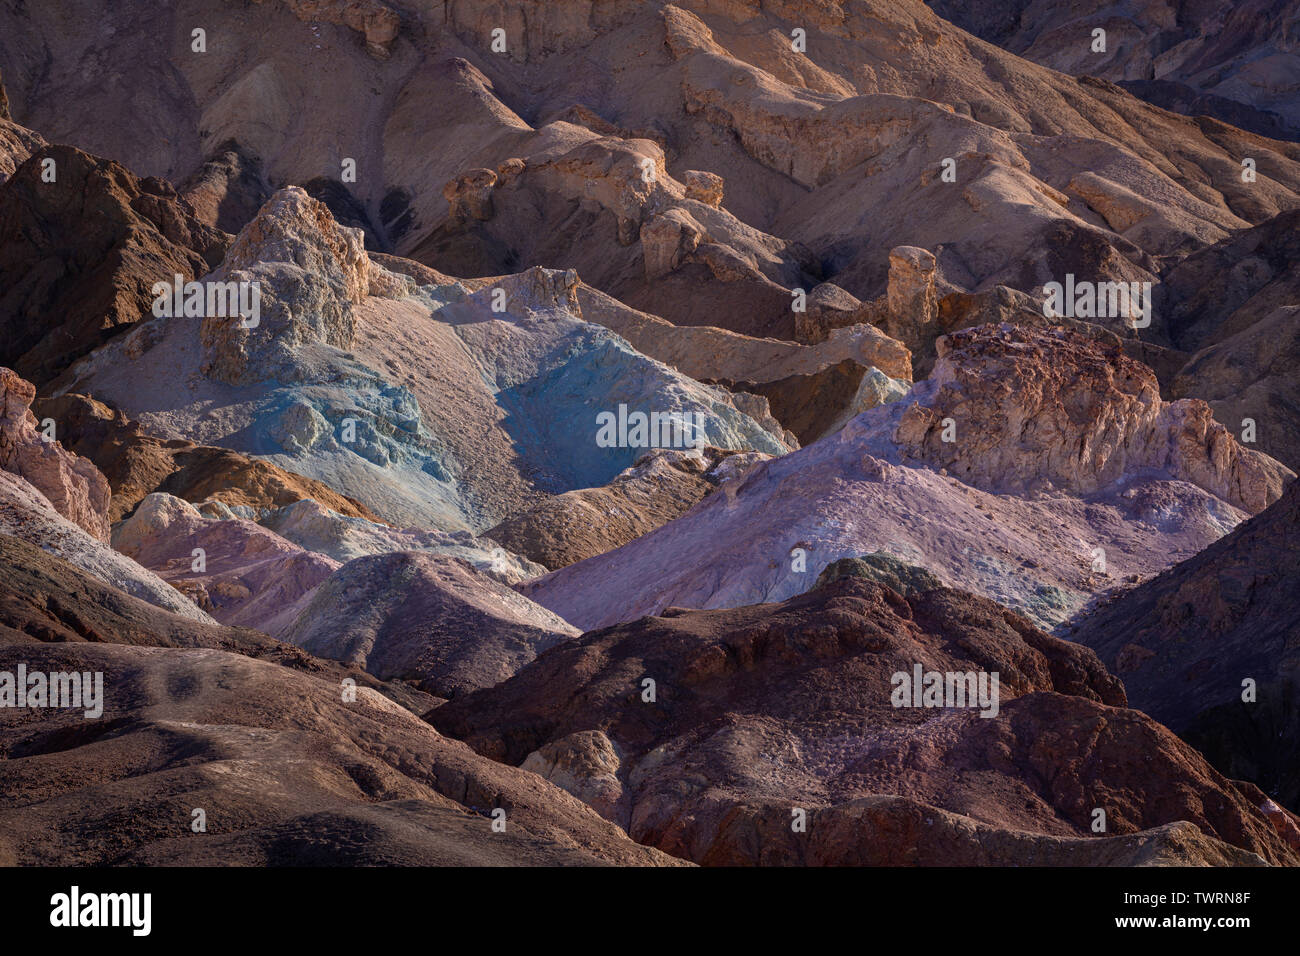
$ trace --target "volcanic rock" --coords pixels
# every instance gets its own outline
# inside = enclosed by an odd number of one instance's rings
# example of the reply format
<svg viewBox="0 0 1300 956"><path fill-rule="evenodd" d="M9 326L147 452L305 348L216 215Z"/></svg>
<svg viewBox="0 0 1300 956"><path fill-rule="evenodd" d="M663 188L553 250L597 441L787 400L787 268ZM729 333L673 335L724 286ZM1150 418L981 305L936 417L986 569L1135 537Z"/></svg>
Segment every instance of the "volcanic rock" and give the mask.
<svg viewBox="0 0 1300 956"><path fill-rule="evenodd" d="M442 737L408 711L359 680L350 694L328 671L320 677L220 650L17 642L0 636L0 667L12 672L20 661L33 670L102 672L105 687L103 716L89 723L80 711L55 710L34 723L12 707L0 712L5 760L0 761L0 799L8 824L0 843L0 858L12 865L205 864L218 865L664 865L677 861L639 845L579 801L534 774L493 763ZM206 832L193 834L194 808L203 808ZM493 829L494 810L505 810L507 827L503 834Z"/></svg>
<svg viewBox="0 0 1300 956"><path fill-rule="evenodd" d="M112 523L130 514L145 496L157 490L197 504L215 500L233 508L248 509L254 517L308 498L340 514L375 521L379 520L363 505L336 493L321 482L288 472L271 463L218 447L198 445L181 439L162 439L144 433L139 423L85 395L68 394L36 401L34 408L41 418L53 418L62 445L95 463L107 479L113 495L107 513Z"/></svg>
<svg viewBox="0 0 1300 956"><path fill-rule="evenodd" d="M167 494L155 493L146 496L131 516L114 527L113 547L163 578L223 624L253 627L275 636L292 623L316 587L340 564L324 555L308 552L253 522L237 519L221 520L204 517L193 505Z"/></svg>
<svg viewBox="0 0 1300 956"><path fill-rule="evenodd" d="M618 549L526 583L523 592L577 626L592 629L677 607L720 608L788 598L807 589L821 569L834 560L882 550L933 572L951 585L996 599L1049 629L1075 616L1096 596L1132 574L1148 575L1203 548L1278 496L1291 472L1270 458L1239 446L1199 402L1161 403L1153 372L1079 332L1004 326L954 332L934 374L902 399L864 412L833 436L757 467L682 517ZM612 588L621 598L615 605L606 599Z"/></svg>
<svg viewBox="0 0 1300 956"><path fill-rule="evenodd" d="M18 538L81 569L89 575L130 595L193 620L208 622L213 620L191 601L156 575L111 548L59 514L47 498L28 482L6 471L0 471L0 533Z"/></svg>
<svg viewBox="0 0 1300 956"><path fill-rule="evenodd" d="M922 460L980 488L1021 490L1049 486L1086 494L1145 468L1193 484L1252 514L1276 500L1294 472L1263 454L1243 447L1216 421L1206 403L1188 398L1164 404L1153 371L1077 331L985 326L956 332L938 342L938 360L930 377L902 403L893 437L902 460Z"/></svg>
<svg viewBox="0 0 1300 956"><path fill-rule="evenodd" d="M1191 255L1171 269L1161 287L1173 342L1182 350L1193 353L1184 366L1166 379L1172 396L1204 398L1214 410L1216 419L1239 437L1253 424L1258 448L1294 468L1300 464L1300 387L1291 371L1300 359L1300 336L1296 323L1300 294L1300 211L1290 211Z"/></svg>
<svg viewBox="0 0 1300 956"><path fill-rule="evenodd" d="M1126 708L1121 684L1084 647L1048 637L1022 618L978 597L942 588L900 593L885 585L850 576L786 602L720 611L678 611L589 634L547 652L506 683L439 706L426 718L495 760L544 768L625 824L632 838L699 863L718 865L857 865L1067 864L1107 852L1084 848L1190 821L1206 836L1231 846L1219 852L1245 863L1254 853L1275 864L1300 860L1252 798L1209 766L1198 753L1144 714ZM897 675L915 671L1000 675L997 713L965 701L931 711L897 704ZM571 743L577 733L604 734L609 749ZM1096 808L1106 811L1105 837L1090 830ZM877 826L900 816L916 818L906 826Z"/></svg>
<svg viewBox="0 0 1300 956"><path fill-rule="evenodd" d="M721 482L715 469L731 455L715 448L687 451L653 450L605 486L567 492L549 499L491 529L486 534L509 549L523 555L552 571L619 547L686 513Z"/></svg>

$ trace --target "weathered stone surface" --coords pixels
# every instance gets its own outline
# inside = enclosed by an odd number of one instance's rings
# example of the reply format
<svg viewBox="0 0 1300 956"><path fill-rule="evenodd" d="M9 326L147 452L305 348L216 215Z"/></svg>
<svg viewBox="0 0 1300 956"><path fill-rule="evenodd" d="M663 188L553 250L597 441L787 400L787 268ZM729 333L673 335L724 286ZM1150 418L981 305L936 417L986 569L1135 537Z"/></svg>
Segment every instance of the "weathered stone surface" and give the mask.
<svg viewBox="0 0 1300 956"><path fill-rule="evenodd" d="M0 274L11 277L0 291L0 362L42 387L77 359L122 330L152 316L154 283L172 283L175 273L188 281L202 276L221 260L229 238L200 221L166 181L137 177L112 160L99 159L68 146L47 146L34 153L0 188ZM42 182L43 160L54 160L55 182Z"/></svg>
<svg viewBox="0 0 1300 956"><path fill-rule="evenodd" d="M1293 468L1300 467L1300 379L1293 373L1300 356L1300 209L1283 214L1187 257L1171 270L1161 288L1173 343L1190 356L1180 369L1164 378L1173 397L1196 397L1209 402L1217 420L1239 437L1253 424L1255 446Z"/></svg>
<svg viewBox="0 0 1300 956"><path fill-rule="evenodd" d="M401 18L398 12L379 0L284 0L285 4L299 20L309 23L323 22L342 25L363 35L365 48L370 55L378 59L387 59L391 53L391 47L400 30ZM260 4L266 0L253 0Z"/></svg>
<svg viewBox="0 0 1300 956"><path fill-rule="evenodd" d="M232 517L224 520L205 517L191 504L168 494L154 493L145 497L131 516L118 524L113 531L113 547L161 577L221 623L255 628L277 637L292 623L317 586L337 568L340 562L297 546L253 522Z"/></svg>
<svg viewBox="0 0 1300 956"><path fill-rule="evenodd" d="M62 609L62 617L0 591L0 669L13 672L20 662L35 671L104 673L103 723L113 732L86 736L86 718L79 710L53 709L36 722L23 709L0 709L0 729L8 758L0 763L0 797L6 805L6 829L0 837L0 860L9 865L527 865L671 865L679 862L634 842L586 806L536 775L494 763L441 736L405 707L429 706L430 698L244 630L185 622L69 574L66 566L41 566L0 535L0 560L25 593ZM209 831L200 842L177 834L177 820L189 821L194 804L208 811ZM484 814L499 806L509 815L507 833L493 833ZM344 704L343 680L355 686L354 697ZM81 633L71 633L67 619L83 621Z"/></svg>
<svg viewBox="0 0 1300 956"><path fill-rule="evenodd" d="M59 514L50 502L28 482L6 471L0 470L0 535L11 536L32 545L77 567L90 576L124 593L192 620L209 622L213 619L189 599L159 577L111 548Z"/></svg>
<svg viewBox="0 0 1300 956"><path fill-rule="evenodd" d="M436 696L450 698L505 680L543 651L578 634L578 630L506 586L454 558L413 552L399 552L356 559L338 568L300 608L293 623L280 636L318 656L354 663L380 678L407 681Z"/></svg>
<svg viewBox="0 0 1300 956"><path fill-rule="evenodd" d="M492 191L498 180L498 174L489 169L476 169L467 171L444 185L442 191L449 204L449 217L455 221L475 220L484 221L491 219L493 214Z"/></svg>
<svg viewBox="0 0 1300 956"><path fill-rule="evenodd" d="M1089 650L1039 632L1022 618L968 593L915 587L903 595L888 586L849 576L781 604L722 611L673 611L590 634L545 654L506 683L436 708L426 718L496 760L535 767L627 825L633 838L700 863L717 865L960 864L1038 865L1136 857L1132 837L1189 822L1221 847L1209 859L1300 861L1249 791L1239 789L1163 726L1125 705L1123 689ZM966 704L934 710L893 706L897 675L917 668L944 673L999 673L998 713ZM900 812L928 816L932 826L873 826ZM1091 833L1092 809L1107 810L1107 836ZM641 699L644 678L654 679L655 700ZM806 811L806 831L790 826L797 808ZM1082 843L1111 844L1108 853Z"/></svg>
<svg viewBox="0 0 1300 956"><path fill-rule="evenodd" d="M715 173L699 170L686 170L682 175L682 181L686 191L686 197L716 208L720 207L723 201L725 184L723 178Z"/></svg>
<svg viewBox="0 0 1300 956"><path fill-rule="evenodd" d="M918 350L926 336L926 327L934 322L937 308L936 279L936 258L928 250L907 246L892 249L889 258L889 274L886 301L887 308L884 330L914 351Z"/></svg>
<svg viewBox="0 0 1300 956"><path fill-rule="evenodd" d="M605 486L567 492L547 500L489 530L486 535L552 571L621 546L684 514L721 482L717 467L733 455L712 447L694 451L652 450Z"/></svg>
<svg viewBox="0 0 1300 956"><path fill-rule="evenodd" d="M257 213L270 197L270 190L264 179L260 159L236 142L231 140L220 145L200 168L179 185L178 191L194 210L195 217L208 225L236 235Z"/></svg>
<svg viewBox="0 0 1300 956"><path fill-rule="evenodd" d="M58 513L80 527L93 537L106 543L109 538L110 489L108 481L91 460L65 450L57 438L57 420L53 440L47 440L47 432L38 430L38 422L30 409L36 388L9 369L0 367L0 468L24 479L48 499Z"/></svg>
<svg viewBox="0 0 1300 956"><path fill-rule="evenodd" d="M200 445L180 439L165 439L147 434L139 423L85 395L69 394L38 400L33 407L40 418L53 418L62 445L94 463L106 477L113 494L108 509L109 522L116 522L130 513L150 492L166 492L196 505L214 501L258 515L308 498L341 515L375 521L379 520L362 504L338 494L323 483L279 468L275 464L219 447Z"/></svg>
<svg viewBox="0 0 1300 956"><path fill-rule="evenodd" d="M1124 681L1132 703L1181 734L1227 775L1250 779L1287 807L1300 807L1300 732L1300 688L1296 684L1300 657L1300 621L1295 612L1297 590L1300 586L1300 485L1293 481L1278 501L1205 550L1102 606L1067 636L1090 647ZM1253 701L1245 702L1245 681L1252 681Z"/></svg>
<svg viewBox="0 0 1300 956"><path fill-rule="evenodd" d="M369 261L361 230L338 225L326 206L297 187L287 187L275 193L235 239L225 259L211 277L212 282L256 283L261 297L257 322L242 316L207 316L201 324L205 374L229 384L248 384L293 374L296 350L303 345L322 344L344 349L351 347L355 330L353 308L369 295L392 295L406 288L401 280Z"/></svg>
<svg viewBox="0 0 1300 956"><path fill-rule="evenodd" d="M1252 514L1276 500L1294 472L1267 456L1242 446L1215 420L1205 402L1189 399L1163 403L1154 372L1095 339L1074 331L984 326L955 332L938 343L938 361L924 388L900 415L894 436L904 460L922 460L981 488L1015 490L1055 487L1075 493L1090 493L1129 475L1148 469L1193 484Z"/></svg>

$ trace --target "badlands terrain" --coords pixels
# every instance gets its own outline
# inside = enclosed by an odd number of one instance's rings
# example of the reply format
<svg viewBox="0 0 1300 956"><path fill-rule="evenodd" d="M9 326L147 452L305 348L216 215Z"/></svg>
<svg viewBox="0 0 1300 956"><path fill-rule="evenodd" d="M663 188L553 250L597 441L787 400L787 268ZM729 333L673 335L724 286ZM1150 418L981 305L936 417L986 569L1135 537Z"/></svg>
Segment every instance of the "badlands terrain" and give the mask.
<svg viewBox="0 0 1300 956"><path fill-rule="evenodd" d="M1300 374L1300 3L882 0L90 0L76 4L0 0L0 863L7 865L433 865L1300 866Z"/></svg>

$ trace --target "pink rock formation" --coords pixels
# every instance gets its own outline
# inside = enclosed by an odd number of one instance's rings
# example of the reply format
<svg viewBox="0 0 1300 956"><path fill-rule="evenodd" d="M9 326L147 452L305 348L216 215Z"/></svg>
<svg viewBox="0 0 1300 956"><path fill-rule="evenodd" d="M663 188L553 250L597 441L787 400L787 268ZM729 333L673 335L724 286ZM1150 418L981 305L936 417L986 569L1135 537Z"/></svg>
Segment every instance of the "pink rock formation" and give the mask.
<svg viewBox="0 0 1300 956"><path fill-rule="evenodd" d="M91 461L64 450L57 441L46 440L29 408L35 397L35 387L7 368L0 367L0 468L24 478L44 495L60 514L99 540L105 542L109 540L109 509L111 494L109 483Z"/></svg>
<svg viewBox="0 0 1300 956"><path fill-rule="evenodd" d="M251 521L206 519L193 505L165 493L147 495L133 515L115 528L113 547L163 578L222 623L254 627L275 635L289 625L319 584L341 563L330 558L301 548Z"/></svg>

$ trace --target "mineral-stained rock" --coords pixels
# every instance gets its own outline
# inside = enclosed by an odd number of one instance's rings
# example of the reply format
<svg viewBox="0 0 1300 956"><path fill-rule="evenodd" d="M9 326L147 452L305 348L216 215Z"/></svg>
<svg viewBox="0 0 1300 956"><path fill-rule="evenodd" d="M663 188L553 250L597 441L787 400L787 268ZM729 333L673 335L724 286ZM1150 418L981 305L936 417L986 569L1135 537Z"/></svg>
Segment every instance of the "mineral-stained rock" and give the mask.
<svg viewBox="0 0 1300 956"><path fill-rule="evenodd" d="M391 53L391 47L400 30L401 18L398 12L379 0L286 0L285 5L302 21L308 23L324 22L342 25L363 35L366 51L377 59L387 59ZM259 4L265 0L253 0Z"/></svg>
<svg viewBox="0 0 1300 956"><path fill-rule="evenodd" d="M859 413L902 397L908 391L909 383L891 379L876 368L865 368L849 358L811 374L797 375L762 383L725 381L719 382L733 392L753 392L769 401L772 416L795 435L799 444L806 445L838 430Z"/></svg>
<svg viewBox="0 0 1300 956"><path fill-rule="evenodd" d="M108 482L92 461L68 451L56 440L47 440L45 432L37 430L38 422L30 410L36 389L9 369L0 367L0 468L24 479L44 495L61 515L76 524L92 536L106 543L109 538L110 487Z"/></svg>
<svg viewBox="0 0 1300 956"><path fill-rule="evenodd" d="M582 800L606 818L626 827L626 803L624 787L618 776L620 761L618 749L601 731L582 731L551 742L529 755L519 767L524 770L536 773Z"/></svg>
<svg viewBox="0 0 1300 956"><path fill-rule="evenodd" d="M454 558L413 552L400 552L355 559L336 570L301 608L293 624L278 636L319 656L354 663L380 678L405 680L436 696L449 698L503 681L544 650L577 635L578 630L509 588Z"/></svg>
<svg viewBox="0 0 1300 956"><path fill-rule="evenodd" d="M605 486L566 492L546 500L486 532L487 536L549 569L554 570L616 548L684 514L719 484L715 469L732 454L712 447L690 451L653 449Z"/></svg>
<svg viewBox="0 0 1300 956"><path fill-rule="evenodd" d="M652 217L642 224L639 232L645 264L646 278L650 280L659 278L677 269L686 257L692 254L707 237L701 225L686 211L675 209L665 214Z"/></svg>
<svg viewBox="0 0 1300 956"><path fill-rule="evenodd" d="M113 547L163 578L221 623L253 627L277 637L294 619L313 591L340 563L332 559L303 549L251 521L236 519L223 520L204 517L194 506L171 495L156 493L146 496L132 515L114 528Z"/></svg>
<svg viewBox="0 0 1300 956"><path fill-rule="evenodd" d="M154 283L172 283L176 273L188 281L208 273L223 257L229 237L199 221L169 183L154 178L141 179L111 160L99 159L68 146L47 146L35 152L0 188L0 273L9 278L0 292L0 362L42 387L71 363L123 329L151 316ZM55 182L43 182L45 159L54 160Z"/></svg>
<svg viewBox="0 0 1300 956"><path fill-rule="evenodd" d="M323 483L279 468L275 464L219 447L200 445L180 439L163 439L145 433L139 423L85 395L69 394L38 400L33 406L40 418L52 418L61 444L94 463L107 479L113 495L107 511L111 523L125 517L151 492L165 492L195 504L216 500L230 507L249 509L255 516L308 498L344 516L378 520L364 505L338 494Z"/></svg>
<svg viewBox="0 0 1300 956"><path fill-rule="evenodd" d="M831 563L820 574L814 587L821 587L845 578L862 578L886 585L901 595L910 596L943 587L943 581L927 570L906 563L884 552L859 557L842 559Z"/></svg>
<svg viewBox="0 0 1300 956"><path fill-rule="evenodd" d="M260 314L254 320L243 316L207 316L201 324L205 374L229 384L250 384L271 377L292 375L297 347L318 343L344 349L351 347L354 333L353 308L368 295L397 293L404 283L368 259L361 230L338 225L326 206L296 186L278 190L235 239L220 268L213 273L211 282L257 284Z"/></svg>
<svg viewBox="0 0 1300 956"><path fill-rule="evenodd" d="M0 184L4 183L29 156L46 145L44 139L34 132L0 117ZM4 89L0 86L0 97Z"/></svg>
<svg viewBox="0 0 1300 956"><path fill-rule="evenodd" d="M898 339L915 352L925 339L926 327L934 322L937 307L936 278L936 258L928 250L907 246L892 249L889 258L889 276L886 301L887 309L884 330L893 337Z"/></svg>
<svg viewBox="0 0 1300 956"><path fill-rule="evenodd" d="M1277 502L1201 552L1100 607L1067 636L1090 647L1124 681L1132 704L1165 723L1202 751L1224 774L1253 780L1286 807L1300 807L1300 680L1300 620L1296 613L1296 595L1300 585L1300 484L1292 482Z"/></svg>
<svg viewBox="0 0 1300 956"><path fill-rule="evenodd" d="M1165 728L1126 706L1122 686L1085 647L1048 637L1017 615L975 596L942 588L899 593L889 586L849 576L781 604L716 611L677 611L592 633L548 652L505 683L438 707L425 718L495 760L538 767L628 825L633 838L697 862L724 865L870 864L951 865L955 863L1064 864L1106 854L1097 847L1188 821L1216 843L1223 858L1295 864L1300 858L1259 807L1257 793L1240 789ZM952 697L930 710L899 694L899 676L917 671L985 676L985 696L977 701ZM574 734L603 733L617 759L601 748L574 746ZM901 813L928 817L931 825L875 826ZM593 785L608 776L623 786L626 812L610 799L618 790ZM1096 807L1106 810L1106 837L1091 832ZM992 671L999 675L996 713L989 692Z"/></svg>
<svg viewBox="0 0 1300 956"><path fill-rule="evenodd" d="M832 282L822 282L808 292L804 310L795 314L795 337L800 343L813 344L825 341L832 331L869 321L869 316L864 312L862 302Z"/></svg>
<svg viewBox="0 0 1300 956"><path fill-rule="evenodd" d="M397 528L371 520L339 514L311 499L305 499L258 517L260 523L303 548L346 562L360 557L398 552L424 552L460 559L479 572L509 586L546 572L543 567L500 546L496 541L464 531L446 532L422 528ZM219 503L207 502L201 510L213 517L235 517Z"/></svg>
<svg viewBox="0 0 1300 956"><path fill-rule="evenodd" d="M1205 402L1189 399L1162 403L1154 372L1101 342L1076 331L984 326L955 332L938 343L938 360L928 381L903 403L894 437L904 460L924 461L982 488L1013 489L1054 486L1076 493L1088 493L1145 468L1196 485L1252 514L1279 498L1284 484L1295 474L1274 459L1244 447L1215 420Z"/></svg>
<svg viewBox="0 0 1300 956"><path fill-rule="evenodd" d="M0 534L17 538L63 560L112 587L149 603L193 620L211 622L211 618L189 599L159 577L111 548L59 514L50 502L27 481L5 471L0 471Z"/></svg>
<svg viewBox="0 0 1300 956"><path fill-rule="evenodd" d="M492 218L492 190L498 180L497 174L491 169L474 169L466 172L445 184L442 191L449 204L449 216L456 221L474 220L485 221Z"/></svg>
<svg viewBox="0 0 1300 956"><path fill-rule="evenodd" d="M686 170L682 175L682 181L686 189L687 198L699 201L715 208L721 207L724 194L724 181L722 177L710 172L698 170Z"/></svg>
<svg viewBox="0 0 1300 956"><path fill-rule="evenodd" d="M830 437L756 467L741 481L704 500L690 513L609 553L566 567L523 585L530 597L586 630L676 606L718 608L787 598L805 590L817 572L832 560L882 550L927 568L951 584L1002 601L1050 629L1078 615L1093 595L1113 587L1127 574L1150 574L1220 538L1246 515L1276 499L1291 474L1282 464L1239 445L1198 401L1161 402L1152 370L1124 357L1112 333L984 325L949 335L933 375L900 399L863 412Z"/></svg>

